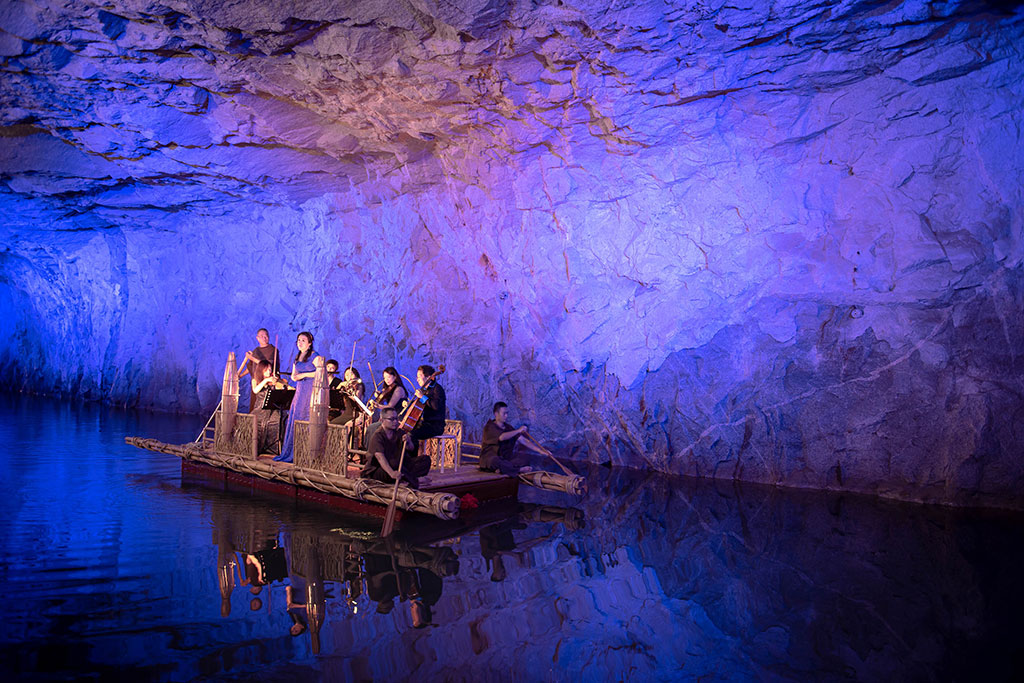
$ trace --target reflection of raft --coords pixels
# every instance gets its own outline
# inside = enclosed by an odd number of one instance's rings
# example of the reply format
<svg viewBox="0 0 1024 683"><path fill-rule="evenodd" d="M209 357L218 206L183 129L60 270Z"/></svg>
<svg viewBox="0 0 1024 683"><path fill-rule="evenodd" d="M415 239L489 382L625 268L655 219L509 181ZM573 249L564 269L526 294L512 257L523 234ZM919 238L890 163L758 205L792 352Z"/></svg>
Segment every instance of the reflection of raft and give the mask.
<svg viewBox="0 0 1024 683"><path fill-rule="evenodd" d="M294 464L277 462L257 453L257 427L254 415L237 413L238 390L233 352L226 365L223 400L215 415L213 439L202 438L196 443L175 445L138 437L126 437L126 442L136 447L181 456L183 471L223 481L224 485L249 486L254 490L268 491L364 514L383 516L392 496L393 485L358 478L358 469L353 460L366 454L349 449L349 427L327 424L328 401L323 366L319 363L314 384L310 420L295 422ZM459 517L462 496L470 494L480 502L517 497L520 483L543 489L581 495L586 491L586 482L581 476L532 471L514 477L479 471L475 466L462 466L461 424L449 420L457 428L458 439L427 439L435 463L428 480L423 480L419 490L400 485L396 501L397 512L410 511L450 520Z"/></svg>

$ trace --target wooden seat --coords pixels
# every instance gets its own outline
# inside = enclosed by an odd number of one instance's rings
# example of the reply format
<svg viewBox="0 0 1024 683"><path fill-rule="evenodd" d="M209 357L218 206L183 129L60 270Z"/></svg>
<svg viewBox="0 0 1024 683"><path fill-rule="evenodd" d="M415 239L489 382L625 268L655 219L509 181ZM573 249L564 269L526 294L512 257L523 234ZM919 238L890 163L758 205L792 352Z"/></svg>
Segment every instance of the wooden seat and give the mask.
<svg viewBox="0 0 1024 683"><path fill-rule="evenodd" d="M443 434L436 437L422 440L420 453L431 457L431 470L441 473L446 471L457 472L461 464L461 453L463 430L463 424L461 420L446 420L445 430Z"/></svg>

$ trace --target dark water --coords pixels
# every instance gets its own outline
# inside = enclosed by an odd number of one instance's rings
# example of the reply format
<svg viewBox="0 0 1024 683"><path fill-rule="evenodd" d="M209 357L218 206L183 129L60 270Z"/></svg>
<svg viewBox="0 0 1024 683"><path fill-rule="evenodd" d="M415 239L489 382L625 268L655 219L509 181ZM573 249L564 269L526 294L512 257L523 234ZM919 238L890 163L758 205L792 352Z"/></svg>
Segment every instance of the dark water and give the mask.
<svg viewBox="0 0 1024 683"><path fill-rule="evenodd" d="M1022 673L1024 522L1020 515L969 512L652 477L597 468L590 471L591 495L579 502L554 494L525 495L522 506L477 512L458 525L423 524L387 544L376 538L376 527L274 499L213 490L182 478L178 459L127 447L122 436L132 433L174 442L191 441L202 421L26 398L0 405L4 532L0 545L3 617L0 621L0 663L6 678L168 680L214 679L623 680L1002 680ZM249 578L254 561L265 569L265 586Z"/></svg>

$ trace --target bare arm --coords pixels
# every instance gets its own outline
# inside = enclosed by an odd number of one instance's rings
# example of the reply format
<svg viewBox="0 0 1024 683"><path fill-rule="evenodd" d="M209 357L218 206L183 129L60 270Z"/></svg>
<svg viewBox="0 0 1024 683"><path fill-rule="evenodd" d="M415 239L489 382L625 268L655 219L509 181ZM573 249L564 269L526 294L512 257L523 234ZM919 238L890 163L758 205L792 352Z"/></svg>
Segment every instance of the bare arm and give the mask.
<svg viewBox="0 0 1024 683"><path fill-rule="evenodd" d="M269 383L273 383L276 379L273 377L268 377L256 384L255 378L251 380L252 390L253 393L259 393Z"/></svg>
<svg viewBox="0 0 1024 683"><path fill-rule="evenodd" d="M520 435L526 431L526 426L522 426L516 429L503 432L501 434L499 437L499 441L506 441L510 439L514 438Z"/></svg>

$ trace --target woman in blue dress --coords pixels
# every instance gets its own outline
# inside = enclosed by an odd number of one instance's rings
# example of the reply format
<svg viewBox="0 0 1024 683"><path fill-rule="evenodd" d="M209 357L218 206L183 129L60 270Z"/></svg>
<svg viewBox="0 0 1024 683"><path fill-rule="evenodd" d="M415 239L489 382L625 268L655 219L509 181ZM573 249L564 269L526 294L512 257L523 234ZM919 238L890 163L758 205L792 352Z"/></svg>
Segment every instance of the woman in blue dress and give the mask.
<svg viewBox="0 0 1024 683"><path fill-rule="evenodd" d="M319 356L313 349L313 335L307 331L299 332L296 343L298 351L293 363L291 379L297 389L288 414L285 434L282 444L281 453L273 460L285 462L293 462L294 446L293 441L295 420L309 420L311 408L310 404L315 373L314 359Z"/></svg>

